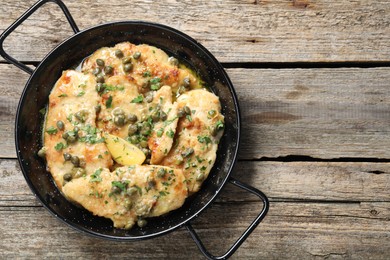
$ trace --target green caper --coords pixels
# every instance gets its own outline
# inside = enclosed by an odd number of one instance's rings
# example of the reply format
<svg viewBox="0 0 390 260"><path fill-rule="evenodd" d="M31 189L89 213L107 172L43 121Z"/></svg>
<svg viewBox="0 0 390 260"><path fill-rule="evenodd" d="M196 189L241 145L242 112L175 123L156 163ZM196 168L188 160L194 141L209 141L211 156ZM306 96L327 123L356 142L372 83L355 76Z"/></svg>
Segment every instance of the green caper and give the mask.
<svg viewBox="0 0 390 260"><path fill-rule="evenodd" d="M75 117L81 122L84 123L88 117L88 111L84 109L81 110L75 113Z"/></svg>
<svg viewBox="0 0 390 260"><path fill-rule="evenodd" d="M129 114L127 117L128 121L132 123L135 123L138 119L136 115L134 114Z"/></svg>
<svg viewBox="0 0 390 260"><path fill-rule="evenodd" d="M74 178L78 178L82 177L86 174L86 170L82 168L78 167L76 167L72 169L72 175Z"/></svg>
<svg viewBox="0 0 390 260"><path fill-rule="evenodd" d="M151 119L152 117L153 122L158 122L160 118L160 112L158 110L154 111L151 115Z"/></svg>
<svg viewBox="0 0 390 260"><path fill-rule="evenodd" d="M179 109L177 115L180 119L182 117L186 114L185 113L184 109Z"/></svg>
<svg viewBox="0 0 390 260"><path fill-rule="evenodd" d="M139 140L137 136L135 135L133 135L129 137L129 141L133 144L138 144L139 142Z"/></svg>
<svg viewBox="0 0 390 260"><path fill-rule="evenodd" d="M162 178L164 177L167 172L168 171L164 168L160 168L157 173L157 177Z"/></svg>
<svg viewBox="0 0 390 260"><path fill-rule="evenodd" d="M153 101L153 92L149 92L145 95L144 100L148 103L149 103Z"/></svg>
<svg viewBox="0 0 390 260"><path fill-rule="evenodd" d="M142 134L140 135L148 136L150 133L151 129L149 125L148 124L144 124L140 132Z"/></svg>
<svg viewBox="0 0 390 260"><path fill-rule="evenodd" d="M56 122L57 127L59 130L63 130L64 128L64 122L60 120Z"/></svg>
<svg viewBox="0 0 390 260"><path fill-rule="evenodd" d="M104 71L105 75L111 75L112 74L114 70L112 66L106 66L105 68L104 66Z"/></svg>
<svg viewBox="0 0 390 260"><path fill-rule="evenodd" d="M111 112L115 115L113 116L123 115L126 113L119 107L117 107Z"/></svg>
<svg viewBox="0 0 390 260"><path fill-rule="evenodd" d="M172 57L170 57L169 56L168 61L171 65L177 66L179 63L179 62L176 58Z"/></svg>
<svg viewBox="0 0 390 260"><path fill-rule="evenodd" d="M205 175L203 174L205 173L199 173L196 177L196 181L200 181L204 180Z"/></svg>
<svg viewBox="0 0 390 260"><path fill-rule="evenodd" d="M144 148L148 147L148 142L145 140L141 140L143 141L139 141L141 142L139 143L142 148Z"/></svg>
<svg viewBox="0 0 390 260"><path fill-rule="evenodd" d="M133 204L131 200L129 199L125 199L123 205L124 203L124 207L128 210L130 210L132 208Z"/></svg>
<svg viewBox="0 0 390 260"><path fill-rule="evenodd" d="M194 149L191 147L188 148L184 151L180 154L184 157L187 157L194 153Z"/></svg>
<svg viewBox="0 0 390 260"><path fill-rule="evenodd" d="M123 126L125 123L125 119L124 115L118 115L114 117L114 124L118 126Z"/></svg>
<svg viewBox="0 0 390 260"><path fill-rule="evenodd" d="M96 105L95 108L95 112L98 113L101 111L101 105Z"/></svg>
<svg viewBox="0 0 390 260"><path fill-rule="evenodd" d="M186 115L190 115L191 113L191 111L189 107L188 106L184 106L183 109Z"/></svg>
<svg viewBox="0 0 390 260"><path fill-rule="evenodd" d="M97 67L93 69L92 74L96 76L97 75L100 73L101 73L101 68Z"/></svg>
<svg viewBox="0 0 390 260"><path fill-rule="evenodd" d="M148 156L150 154L150 150L147 148L141 148L141 151L146 155L144 156Z"/></svg>
<svg viewBox="0 0 390 260"><path fill-rule="evenodd" d="M73 129L74 132L77 133L78 133L80 129L78 128L80 127L75 126Z"/></svg>
<svg viewBox="0 0 390 260"><path fill-rule="evenodd" d="M72 156L70 156L72 155L68 153L64 153L63 156L65 161L70 161Z"/></svg>
<svg viewBox="0 0 390 260"><path fill-rule="evenodd" d="M155 180L151 180L147 182L147 187L150 189L152 189L156 187L156 181Z"/></svg>
<svg viewBox="0 0 390 260"><path fill-rule="evenodd" d="M42 158L45 158L46 154L46 147L42 147L38 152L37 155Z"/></svg>
<svg viewBox="0 0 390 260"><path fill-rule="evenodd" d="M183 80L183 85L186 87L190 86L190 78L189 77L185 77Z"/></svg>
<svg viewBox="0 0 390 260"><path fill-rule="evenodd" d="M72 174L70 173L65 173L63 176L63 180L67 182L71 181L72 179Z"/></svg>
<svg viewBox="0 0 390 260"><path fill-rule="evenodd" d="M137 126L133 124L130 124L128 127L128 135L131 136L137 132L138 130Z"/></svg>
<svg viewBox="0 0 390 260"><path fill-rule="evenodd" d="M133 187L129 187L128 189L127 187L126 193L130 196L136 193L137 192L137 188Z"/></svg>
<svg viewBox="0 0 390 260"><path fill-rule="evenodd" d="M105 87L106 86L102 83L97 83L95 87L95 88L97 92L101 92L104 91Z"/></svg>
<svg viewBox="0 0 390 260"><path fill-rule="evenodd" d="M62 135L62 138L65 140L67 140L69 136L69 133L68 132L64 132Z"/></svg>
<svg viewBox="0 0 390 260"><path fill-rule="evenodd" d="M141 228L146 226L147 225L147 221L144 219L138 219L137 221L137 225Z"/></svg>
<svg viewBox="0 0 390 260"><path fill-rule="evenodd" d="M112 186L111 191L111 193L117 194L121 192L121 189L120 188L116 186Z"/></svg>
<svg viewBox="0 0 390 260"><path fill-rule="evenodd" d="M84 160L80 160L79 166L82 168L85 168L86 166L86 162Z"/></svg>
<svg viewBox="0 0 390 260"><path fill-rule="evenodd" d="M133 66L131 63L126 63L128 64L124 64L123 69L125 72L130 72L132 70Z"/></svg>
<svg viewBox="0 0 390 260"><path fill-rule="evenodd" d="M78 167L80 164L80 160L78 156L72 156L71 159L71 163L76 167Z"/></svg>
<svg viewBox="0 0 390 260"><path fill-rule="evenodd" d="M101 67L103 67L105 64L104 60L100 59L97 59L96 62L97 65Z"/></svg>
<svg viewBox="0 0 390 260"><path fill-rule="evenodd" d="M131 63L132 59L131 61L131 57L126 57L122 59L122 63L124 64L128 64Z"/></svg>
<svg viewBox="0 0 390 260"><path fill-rule="evenodd" d="M77 138L75 135L69 135L66 140L68 143L72 143L76 142Z"/></svg>
<svg viewBox="0 0 390 260"><path fill-rule="evenodd" d="M160 114L160 118L163 122L164 121L167 119L167 114L163 111L161 111Z"/></svg>
<svg viewBox="0 0 390 260"><path fill-rule="evenodd" d="M136 52L133 54L133 58L137 60L141 57L141 52Z"/></svg>
<svg viewBox="0 0 390 260"><path fill-rule="evenodd" d="M100 83L104 83L105 81L104 76L100 74L96 76L96 82Z"/></svg>
<svg viewBox="0 0 390 260"><path fill-rule="evenodd" d="M115 56L118 58L122 58L124 56L123 52L119 49L115 50Z"/></svg>

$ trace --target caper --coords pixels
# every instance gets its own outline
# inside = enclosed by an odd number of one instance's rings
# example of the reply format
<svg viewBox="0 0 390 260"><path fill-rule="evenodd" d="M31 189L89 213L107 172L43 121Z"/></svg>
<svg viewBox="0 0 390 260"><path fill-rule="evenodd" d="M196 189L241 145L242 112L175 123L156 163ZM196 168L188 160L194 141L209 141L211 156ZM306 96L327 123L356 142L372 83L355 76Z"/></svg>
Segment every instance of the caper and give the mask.
<svg viewBox="0 0 390 260"><path fill-rule="evenodd" d="M64 129L64 125L63 121L60 120L56 122L57 127L59 130L63 130Z"/></svg>
<svg viewBox="0 0 390 260"><path fill-rule="evenodd" d="M129 137L129 141L133 144L138 144L139 142L139 140L137 136L135 135L133 135Z"/></svg>
<svg viewBox="0 0 390 260"><path fill-rule="evenodd" d="M86 162L84 160L80 160L79 166L82 168L85 168L86 166Z"/></svg>
<svg viewBox="0 0 390 260"><path fill-rule="evenodd" d="M185 113L184 109L179 109L177 115L180 119L182 117L186 114Z"/></svg>
<svg viewBox="0 0 390 260"><path fill-rule="evenodd" d="M136 193L137 192L137 188L133 187L129 187L128 189L127 187L126 193L131 196L132 195Z"/></svg>
<svg viewBox="0 0 390 260"><path fill-rule="evenodd" d="M92 74L96 76L97 75L100 73L101 73L101 68L97 67L93 69Z"/></svg>
<svg viewBox="0 0 390 260"><path fill-rule="evenodd" d="M73 129L74 132L77 133L79 132L79 127L75 126Z"/></svg>
<svg viewBox="0 0 390 260"><path fill-rule="evenodd" d="M191 113L191 111L189 107L188 106L184 106L183 109L185 113L185 114L190 115Z"/></svg>
<svg viewBox="0 0 390 260"><path fill-rule="evenodd" d="M72 143L76 142L77 138L75 135L69 135L66 140L68 143Z"/></svg>
<svg viewBox="0 0 390 260"><path fill-rule="evenodd" d="M98 113L101 111L101 105L96 105L95 108L95 112Z"/></svg>
<svg viewBox="0 0 390 260"><path fill-rule="evenodd" d="M155 188L156 184L156 181L155 180L151 180L147 182L147 187L150 189Z"/></svg>
<svg viewBox="0 0 390 260"><path fill-rule="evenodd" d="M144 156L148 156L150 154L150 150L147 148L141 148L141 151L146 155Z"/></svg>
<svg viewBox="0 0 390 260"><path fill-rule="evenodd" d="M125 199L124 202L124 206L127 210L131 209L133 204L131 200L129 199Z"/></svg>
<svg viewBox="0 0 390 260"><path fill-rule="evenodd" d="M107 66L105 67L104 68L104 73L107 75L111 75L112 74L114 69L113 68L112 66Z"/></svg>
<svg viewBox="0 0 390 260"><path fill-rule="evenodd" d="M104 83L105 81L104 76L100 74L96 76L96 82L100 83Z"/></svg>
<svg viewBox="0 0 390 260"><path fill-rule="evenodd" d="M143 140L139 143L142 148L144 148L148 147L148 142L145 140Z"/></svg>
<svg viewBox="0 0 390 260"><path fill-rule="evenodd" d="M183 83L185 87L191 86L190 85L190 78L189 77L185 77L183 80Z"/></svg>
<svg viewBox="0 0 390 260"><path fill-rule="evenodd" d="M157 173L157 177L162 178L164 177L167 172L168 171L164 168L160 168Z"/></svg>
<svg viewBox="0 0 390 260"><path fill-rule="evenodd" d="M151 130L150 126L145 124L144 126L143 124L143 127L140 132L142 135L147 136L150 134L150 130Z"/></svg>
<svg viewBox="0 0 390 260"><path fill-rule="evenodd" d="M70 173L65 173L63 176L63 180L68 182L72 180L72 174Z"/></svg>
<svg viewBox="0 0 390 260"><path fill-rule="evenodd" d="M72 169L72 175L74 178L78 178L82 177L86 174L86 170L82 168L76 167Z"/></svg>
<svg viewBox="0 0 390 260"><path fill-rule="evenodd" d="M66 140L68 139L69 135L69 133L68 132L64 132L62 135L62 138Z"/></svg>
<svg viewBox="0 0 390 260"><path fill-rule="evenodd" d="M168 61L171 65L177 66L179 63L179 62L176 58L172 57L170 57L169 56Z"/></svg>
<svg viewBox="0 0 390 260"><path fill-rule="evenodd" d="M118 115L114 117L114 124L118 126L123 126L125 123L125 119L124 115Z"/></svg>
<svg viewBox="0 0 390 260"><path fill-rule="evenodd" d="M120 188L116 186L112 186L111 191L111 193L117 194L121 192L121 189Z"/></svg>
<svg viewBox="0 0 390 260"><path fill-rule="evenodd" d="M148 103L149 103L153 101L153 92L149 92L145 95L144 100Z"/></svg>
<svg viewBox="0 0 390 260"><path fill-rule="evenodd" d="M46 154L46 147L42 147L38 152L37 155L42 158L45 158Z"/></svg>
<svg viewBox="0 0 390 260"><path fill-rule="evenodd" d="M88 111L84 109L81 110L75 113L75 117L81 122L84 123L88 117Z"/></svg>
<svg viewBox="0 0 390 260"><path fill-rule="evenodd" d="M138 119L136 115L134 114L129 114L127 117L128 121L132 123L135 123Z"/></svg>
<svg viewBox="0 0 390 260"><path fill-rule="evenodd" d="M118 58L122 58L124 56L123 52L119 49L115 50L115 56Z"/></svg>
<svg viewBox="0 0 390 260"><path fill-rule="evenodd" d="M95 87L95 88L97 92L101 92L104 91L105 87L106 86L102 83L97 83Z"/></svg>
<svg viewBox="0 0 390 260"><path fill-rule="evenodd" d="M163 111L161 111L160 114L160 118L163 122L164 121L167 119L167 114Z"/></svg>
<svg viewBox="0 0 390 260"><path fill-rule="evenodd" d="M100 59L97 59L96 62L97 65L101 67L103 67L105 64L104 60Z"/></svg>
<svg viewBox="0 0 390 260"><path fill-rule="evenodd" d="M123 115L126 113L119 107L117 107L111 112L115 115L113 116Z"/></svg>
<svg viewBox="0 0 390 260"><path fill-rule="evenodd" d="M213 127L211 131L212 136L216 136L218 133L220 129L217 127Z"/></svg>
<svg viewBox="0 0 390 260"><path fill-rule="evenodd" d="M128 127L128 135L131 136L137 132L138 130L137 126L133 124L130 124Z"/></svg>
<svg viewBox="0 0 390 260"><path fill-rule="evenodd" d="M80 160L78 156L72 156L71 159L71 163L76 167L78 167L80 164Z"/></svg>
<svg viewBox="0 0 390 260"><path fill-rule="evenodd" d="M137 221L137 225L141 228L146 226L147 225L147 221L144 219L138 219Z"/></svg>
<svg viewBox="0 0 390 260"><path fill-rule="evenodd" d="M130 63L128 63L124 65L123 68L125 72L130 72L132 69L133 65Z"/></svg>
<svg viewBox="0 0 390 260"><path fill-rule="evenodd" d="M191 147L188 148L184 151L180 154L184 157L187 157L194 153L194 149Z"/></svg>
<svg viewBox="0 0 390 260"><path fill-rule="evenodd" d="M204 173L199 173L196 177L196 181L202 181L203 180L205 176Z"/></svg>
<svg viewBox="0 0 390 260"><path fill-rule="evenodd" d="M158 114L160 114L158 110L154 111L151 116L151 117L153 121L154 122L155 122L159 121L160 117L160 115Z"/></svg>
<svg viewBox="0 0 390 260"><path fill-rule="evenodd" d="M63 156L65 161L70 161L72 156L70 156L72 155L68 153L64 153Z"/></svg>
<svg viewBox="0 0 390 260"><path fill-rule="evenodd" d="M122 63L124 64L128 64L131 63L132 59L131 61L131 57L126 57L122 59Z"/></svg>
<svg viewBox="0 0 390 260"><path fill-rule="evenodd" d="M141 57L141 52L136 52L133 54L133 58L137 60L138 59Z"/></svg>

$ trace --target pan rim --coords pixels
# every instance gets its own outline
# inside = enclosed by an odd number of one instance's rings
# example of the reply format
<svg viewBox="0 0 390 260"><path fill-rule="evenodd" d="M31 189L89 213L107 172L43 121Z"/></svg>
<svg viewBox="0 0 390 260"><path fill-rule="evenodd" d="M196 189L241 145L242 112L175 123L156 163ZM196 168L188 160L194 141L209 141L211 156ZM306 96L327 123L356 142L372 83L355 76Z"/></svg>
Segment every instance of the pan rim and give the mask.
<svg viewBox="0 0 390 260"><path fill-rule="evenodd" d="M237 96L231 80L222 66L210 51L197 41L190 36L178 30L163 24L143 21L118 21L99 24L88 28L78 32L65 39L50 51L46 55L34 70L27 81L20 98L17 109L15 123L15 142L16 152L19 164L24 177L30 189L34 195L40 202L52 215L72 228L78 231L91 236L116 241L131 241L148 239L163 235L173 231L185 225L195 218L209 206L216 198L227 182L236 163L238 151L240 143L241 131L241 125L240 110ZM51 55L57 51L61 46L72 40L93 30L97 30L105 27L118 26L121 25L128 25L132 26L139 25L156 28L164 31L168 31L178 35L201 49L207 57L211 64L221 72L228 88L234 104L236 119L236 144L233 153L233 157L226 175L217 188L215 192L209 200L193 214L181 221L177 224L158 232L137 236L126 236L122 237L109 235L96 232L80 225L76 226L73 222L56 213L45 201L40 195L28 176L28 171L24 169L22 155L20 150L18 133L19 129L20 112L26 99L26 92L30 85L33 78L38 74L41 67Z"/></svg>

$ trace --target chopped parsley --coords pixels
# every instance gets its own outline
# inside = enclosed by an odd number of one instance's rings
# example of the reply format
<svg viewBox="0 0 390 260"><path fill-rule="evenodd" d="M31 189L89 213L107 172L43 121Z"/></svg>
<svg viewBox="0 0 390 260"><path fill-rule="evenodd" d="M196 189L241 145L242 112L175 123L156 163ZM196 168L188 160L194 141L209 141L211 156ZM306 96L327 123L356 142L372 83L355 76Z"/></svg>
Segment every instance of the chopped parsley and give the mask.
<svg viewBox="0 0 390 260"><path fill-rule="evenodd" d="M112 106L113 97L110 95L106 102L106 106L107 108L111 108Z"/></svg>
<svg viewBox="0 0 390 260"><path fill-rule="evenodd" d="M55 126L50 126L50 127L46 129L46 132L50 135L56 134L58 132L57 128L53 127Z"/></svg>
<svg viewBox="0 0 390 260"><path fill-rule="evenodd" d="M132 103L142 103L143 101L143 95L141 94L139 95L130 102Z"/></svg>
<svg viewBox="0 0 390 260"><path fill-rule="evenodd" d="M167 136L171 138L175 137L174 136L174 131L171 129L169 129L166 133Z"/></svg>
<svg viewBox="0 0 390 260"><path fill-rule="evenodd" d="M79 97L83 96L85 93L85 91L81 91L76 95Z"/></svg>
<svg viewBox="0 0 390 260"><path fill-rule="evenodd" d="M217 121L216 126L215 126L217 130L220 130L224 128L224 124L222 120L218 120L220 121Z"/></svg>
<svg viewBox="0 0 390 260"><path fill-rule="evenodd" d="M186 115L187 120L190 122L192 122L192 118L191 115Z"/></svg>
<svg viewBox="0 0 390 260"><path fill-rule="evenodd" d="M150 88L153 90L158 90L160 88L161 84L160 81L161 83L161 78L157 77L152 78L150 81L150 85L151 83Z"/></svg>
<svg viewBox="0 0 390 260"><path fill-rule="evenodd" d="M116 187L120 188L120 190L124 192L124 190L125 192L129 182L128 180L125 181L112 181L112 187Z"/></svg>
<svg viewBox="0 0 390 260"><path fill-rule="evenodd" d="M211 141L211 140L209 136L205 135L203 136L198 136L197 138L200 143L205 143L206 145L212 142Z"/></svg>
<svg viewBox="0 0 390 260"><path fill-rule="evenodd" d="M65 144L61 142L60 142L56 144L54 148L55 148L55 150L59 151L65 148L66 148L66 144Z"/></svg>
<svg viewBox="0 0 390 260"><path fill-rule="evenodd" d="M94 172L95 173L91 175L90 178L90 182L101 182L102 180L101 176L100 175L102 171L102 168L100 168Z"/></svg>
<svg viewBox="0 0 390 260"><path fill-rule="evenodd" d="M65 93L60 94L58 97L62 97L60 98L65 97L69 96Z"/></svg>
<svg viewBox="0 0 390 260"><path fill-rule="evenodd" d="M143 77L151 77L151 72L150 71L146 71L143 73Z"/></svg>
<svg viewBox="0 0 390 260"><path fill-rule="evenodd" d="M158 129L156 133L157 137L161 137L163 134L164 129L162 128L159 129L159 131Z"/></svg>

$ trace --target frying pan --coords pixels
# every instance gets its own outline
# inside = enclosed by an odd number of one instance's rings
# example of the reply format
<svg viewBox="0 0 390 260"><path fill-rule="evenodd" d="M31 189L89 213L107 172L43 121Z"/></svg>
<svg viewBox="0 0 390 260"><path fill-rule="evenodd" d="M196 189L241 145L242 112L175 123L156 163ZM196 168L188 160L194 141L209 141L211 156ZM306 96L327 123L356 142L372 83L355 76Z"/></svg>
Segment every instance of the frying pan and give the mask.
<svg viewBox="0 0 390 260"><path fill-rule="evenodd" d="M7 60L30 75L22 94L17 110L15 129L15 135L17 155L23 175L32 191L45 207L50 212L57 218L79 231L96 237L120 241L130 241L146 239L165 234L181 227L186 227L201 252L209 259L225 259L232 255L266 215L269 205L267 197L257 189L230 177L231 172L235 163L240 139L240 117L238 101L231 81L221 65L209 51L196 41L187 35L177 30L164 25L140 21L125 21L103 24L84 30L80 31L68 10L61 0L40 0L28 10L7 29L0 36L0 54ZM186 200L185 204L179 209L160 217L149 219L146 227L141 228L135 227L130 230L114 229L110 220L93 215L89 212L76 206L65 199L57 189L50 174L46 171L45 162L36 155L38 150L42 147L42 128L44 117L39 111L47 105L50 92L63 70L73 67L96 50L104 46L112 46L122 41L127 41L137 44L143 43L153 45L178 58L195 70L215 94L219 96L222 106L222 112L225 117L225 131L218 148L216 162L208 178L204 183L200 191ZM227 182L259 197L263 204L254 220L232 246L223 255L215 256L209 253L193 228L190 221L203 211L217 196ZM53 2L61 8L75 34L64 41L47 54L34 70L4 52L3 43L7 36L34 12L47 2Z"/></svg>

